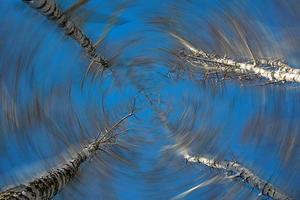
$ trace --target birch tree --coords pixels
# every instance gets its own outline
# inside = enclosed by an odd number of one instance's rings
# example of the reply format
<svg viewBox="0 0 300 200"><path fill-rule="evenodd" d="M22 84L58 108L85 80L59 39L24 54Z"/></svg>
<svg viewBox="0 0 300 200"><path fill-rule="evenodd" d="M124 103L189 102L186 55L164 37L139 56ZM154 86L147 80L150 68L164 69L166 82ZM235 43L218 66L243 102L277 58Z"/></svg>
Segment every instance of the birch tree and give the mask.
<svg viewBox="0 0 300 200"><path fill-rule="evenodd" d="M158 95L157 101L152 101L152 95L146 91L147 86L143 85L152 81L148 71L144 78L135 68L131 72L126 74L126 78L132 79L133 85L138 89L138 95L145 95L143 100L149 104L143 102L143 106L147 105L154 114L154 118L158 120L167 134L163 135L168 144L159 149L159 153L171 149L174 160L179 161L181 167L190 164L202 167L207 171L215 171L217 175L179 194L171 199L181 199L198 189L226 180L234 180L240 185L250 187L266 197L276 200L291 200L292 198L282 187L278 187L274 181L261 178L255 168L244 165L243 160L221 159L215 154L206 154L201 151L192 151L190 140L195 140L188 132L182 131L185 137L178 137L175 130L168 120L167 114L161 108L165 102L161 101L159 92L155 90ZM300 83L300 70L297 66L276 57L272 58L260 57L253 53L243 34L239 33L243 43L248 52L248 56L242 57L235 55L228 56L227 53L215 53L189 39L188 34L182 34L176 31L175 23L171 23L159 30L170 40L172 45L176 43L176 49L162 49L169 54L163 58L167 60L178 59L188 69L195 68L207 79L206 74L215 74L234 79L243 80L251 77L254 81L263 80L269 83ZM107 151L114 146L118 145L118 140L121 135L118 130L122 123L135 114L134 104L132 110L117 122L108 130L99 134L64 163L60 163L52 169L28 182L6 189L0 193L0 200L18 199L34 200L51 199L77 177L81 168L84 172L86 162L101 153ZM82 0L65 11L61 10L55 0L21 0L61 28L66 35L78 43L90 60L89 70L94 63L100 66L101 70L109 69L112 63L107 58L102 56L97 49L100 44L109 33L116 20L113 16L105 27L101 38L94 43L82 30L78 25L70 19L69 14L89 0ZM151 64L161 64L157 56L153 59L136 57L125 61L127 67ZM17 114L15 110L16 103L5 97L2 101L9 107L15 108L4 110L6 115L14 114L12 118L16 118ZM167 96L166 101L167 108L171 103L171 97ZM185 105L180 103L173 106L185 109ZM160 83L153 77L155 89ZM186 123L198 123L196 117ZM31 119L31 123L41 123L38 119ZM119 15L123 8L120 7L114 14ZM171 16L170 19L176 21L176 18L172 18L174 13L166 12ZM226 39L220 38L227 41L228 49L233 47ZM171 72L168 62L165 71ZM170 76L163 74L168 82ZM112 48L118 55L124 50L119 52ZM178 96L185 96L181 92ZM134 162L141 162L138 158ZM157 49L161 50L160 43ZM192 33L197 37L196 31ZM175 108L174 114L178 115ZM123 46L129 46L128 42ZM123 79L119 82L123 85ZM180 65L175 63L176 68ZM158 72L155 76L162 74ZM197 76L196 72L192 75ZM26 120L22 123L27 124ZM218 123L213 125L217 127Z"/></svg>
<svg viewBox="0 0 300 200"><path fill-rule="evenodd" d="M97 54L95 46L92 41L88 38L78 26L68 18L68 17L58 6L53 0L22 0L34 9L38 11L56 24L63 29L66 35L71 37L72 38L83 48L87 55L91 60L92 62L97 64L104 68L104 69L108 67L108 61L104 58L101 55ZM70 8L73 9L75 8Z"/></svg>
<svg viewBox="0 0 300 200"><path fill-rule="evenodd" d="M81 165L86 161L92 158L97 153L100 151L104 151L112 145L116 144L118 135L116 132L121 123L130 117L134 115L133 111L123 117L106 132L104 133L100 133L98 137L81 150L70 160L55 169L50 170L43 175L29 182L6 190L0 193L0 200L7 200L14 199L21 200L25 199L34 200L41 200L50 199L53 197L66 185L76 176Z"/></svg>
<svg viewBox="0 0 300 200"><path fill-rule="evenodd" d="M240 62L233 59L205 52L200 49L198 49L188 42L176 34L170 33L170 35L177 39L182 45L186 50L179 53L179 57L188 63L205 71L209 72L213 72L227 74L233 73L237 74L246 75L252 74L258 77L264 78L270 81L285 82L293 82L300 83L300 69L295 68L291 67L287 64L277 59L272 59L268 60L263 58L259 59L246 60L245 62Z"/></svg>
<svg viewBox="0 0 300 200"><path fill-rule="evenodd" d="M229 174L234 174L226 178L236 179L239 178L243 181L251 186L261 192L262 195L265 195L275 200L290 200L292 199L271 184L257 176L252 171L238 163L239 162L229 161L219 161L208 157L202 156L192 156L184 150L181 153L186 160L191 163L197 163L203 165L204 165L210 168L219 170L224 171Z"/></svg>

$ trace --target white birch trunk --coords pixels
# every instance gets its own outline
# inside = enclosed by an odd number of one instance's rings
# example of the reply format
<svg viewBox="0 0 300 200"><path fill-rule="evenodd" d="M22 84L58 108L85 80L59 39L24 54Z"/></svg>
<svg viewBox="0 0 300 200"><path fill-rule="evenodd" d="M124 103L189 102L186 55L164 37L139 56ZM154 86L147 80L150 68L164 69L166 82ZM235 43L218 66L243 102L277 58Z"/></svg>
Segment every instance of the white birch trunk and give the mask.
<svg viewBox="0 0 300 200"><path fill-rule="evenodd" d="M236 174L232 177L237 178L237 176L254 188L261 192L261 194L265 195L275 200L293 200L285 194L280 191L272 185L271 184L255 175L252 171L236 162L228 161L217 161L217 160L206 157L200 156L190 156L188 153L184 152L185 153L182 153L185 159L189 162L202 164L207 166L208 167L216 169L223 170L229 173L233 173Z"/></svg>
<svg viewBox="0 0 300 200"><path fill-rule="evenodd" d="M226 73L229 70L238 74L254 74L258 76L258 77L262 77L267 79L271 81L294 82L300 83L300 69L293 68L284 63L280 61L276 61L268 60L264 59L250 60L250 63L242 62L238 62L232 59L224 58L217 56L209 54L203 51L196 48L191 44L176 34L170 33L170 35L177 39L183 46L192 53L183 56L183 58L193 65L198 66L204 63L208 63L215 64L219 70L215 71ZM263 65L267 66L271 66L274 70L270 70L263 67ZM209 66L206 66L204 68L208 70Z"/></svg>
<svg viewBox="0 0 300 200"><path fill-rule="evenodd" d="M83 33L79 27L74 24L71 20L69 20L67 16L62 12L54 1L55 0L24 0L22 1L28 4L33 8L37 10L41 13L46 16L51 20L55 22L56 24L64 29L65 34L71 37L84 49L86 53L92 61L96 63L101 65L104 68L108 68L108 62L102 57L96 53L96 49L89 38Z"/></svg>
<svg viewBox="0 0 300 200"><path fill-rule="evenodd" d="M56 195L63 187L75 177L79 169L80 165L91 158L96 154L98 150L106 148L107 144L115 144L115 135L111 133L124 121L124 120L133 115L133 113L129 113L116 123L110 130L105 133L101 137L90 143L87 147L83 148L80 152L75 155L74 158L68 161L63 165L53 170L48 171L45 175L35 179L32 181L9 189L0 193L0 200L45 200L50 199Z"/></svg>

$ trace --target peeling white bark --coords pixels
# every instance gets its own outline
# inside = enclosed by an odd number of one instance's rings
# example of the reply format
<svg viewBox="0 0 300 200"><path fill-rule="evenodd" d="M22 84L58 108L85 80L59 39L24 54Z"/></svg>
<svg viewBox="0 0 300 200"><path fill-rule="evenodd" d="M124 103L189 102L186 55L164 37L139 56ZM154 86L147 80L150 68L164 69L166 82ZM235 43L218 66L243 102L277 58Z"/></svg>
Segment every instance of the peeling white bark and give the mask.
<svg viewBox="0 0 300 200"><path fill-rule="evenodd" d="M191 52L190 54L183 55L183 58L194 65L194 66L201 65L204 63L209 63L217 65L218 70L216 71L225 73L229 70L238 74L254 74L260 77L266 78L271 81L294 82L300 83L300 69L293 68L284 63L280 61L268 60L264 59L250 60L250 62L239 62L232 59L227 58L223 58L219 56L210 54L196 48L190 43L174 33L170 33L170 35L177 39L183 46ZM274 69L271 70L264 67L265 66L270 66Z"/></svg>
<svg viewBox="0 0 300 200"><path fill-rule="evenodd" d="M263 59L256 60L256 63L260 63L261 64L270 66L274 67L278 67L281 71L295 74L300 74L300 69L293 68L279 60L270 60L264 59Z"/></svg>
<svg viewBox="0 0 300 200"><path fill-rule="evenodd" d="M221 58L204 58L198 57L199 60L203 60L203 61L215 63L222 64L226 66L230 66L234 68L234 70L237 69L241 70L244 73L250 72L259 76L270 80L271 81L280 81L295 82L299 82L300 84L300 73L294 73L298 71L297 69L290 70L284 71L288 68L279 68L278 70L272 71L267 70L263 68L256 64L251 64L239 62L237 62L231 59Z"/></svg>
<svg viewBox="0 0 300 200"><path fill-rule="evenodd" d="M234 173L233 179L234 178L240 178L245 182L247 183L261 192L261 194L265 195L275 200L293 200L285 194L280 191L272 185L271 184L255 175L252 171L236 162L228 161L218 161L214 159L206 157L200 156L193 156L189 155L186 151L181 152L181 153L185 159L189 162L202 164L207 166L208 167L225 171L229 173Z"/></svg>

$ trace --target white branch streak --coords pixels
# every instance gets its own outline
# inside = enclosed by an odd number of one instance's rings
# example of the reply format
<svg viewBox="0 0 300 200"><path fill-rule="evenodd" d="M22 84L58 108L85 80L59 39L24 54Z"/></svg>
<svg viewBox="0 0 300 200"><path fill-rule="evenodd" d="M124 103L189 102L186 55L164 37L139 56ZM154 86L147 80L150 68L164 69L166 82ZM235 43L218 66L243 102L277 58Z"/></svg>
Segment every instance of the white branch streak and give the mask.
<svg viewBox="0 0 300 200"><path fill-rule="evenodd" d="M204 52L198 50L198 49L193 46L187 41L175 34L170 32L169 34L178 40L181 44L187 48L192 52L195 54L198 54L200 52L200 54L205 55Z"/></svg>
<svg viewBox="0 0 300 200"><path fill-rule="evenodd" d="M220 176L218 175L215 176L210 179L199 184L198 185L191 188L186 191L181 193L178 195L177 195L170 200L176 200L184 198L186 196L192 192L196 190L207 186L213 183L215 183L221 180Z"/></svg>

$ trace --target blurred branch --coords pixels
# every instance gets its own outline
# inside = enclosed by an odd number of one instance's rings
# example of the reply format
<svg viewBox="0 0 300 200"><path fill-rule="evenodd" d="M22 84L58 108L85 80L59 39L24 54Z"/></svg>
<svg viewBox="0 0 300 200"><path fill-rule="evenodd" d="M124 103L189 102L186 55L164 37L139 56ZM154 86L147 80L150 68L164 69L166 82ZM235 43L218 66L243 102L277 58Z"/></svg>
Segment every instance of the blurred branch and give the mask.
<svg viewBox="0 0 300 200"><path fill-rule="evenodd" d="M217 175L208 180L201 183L196 186L193 187L189 189L184 192L180 193L181 194L177 195L170 200L176 200L181 199L185 197L189 194L196 190L218 182L222 179L221 178L219 175Z"/></svg>
<svg viewBox="0 0 300 200"><path fill-rule="evenodd" d="M125 1L125 2L119 5L109 18L108 21L109 22L105 25L104 30L100 37L99 38L96 42L94 46L97 48L103 41L107 36L115 25L117 24L119 20L118 18L121 14L126 8L128 6L129 2Z"/></svg>
<svg viewBox="0 0 300 200"><path fill-rule="evenodd" d="M37 10L41 13L46 16L51 20L55 22L56 24L64 29L65 34L71 37L84 49L86 53L92 61L100 65L104 68L108 68L108 63L102 56L97 54L95 46L93 45L91 40L84 34L80 28L71 21L67 15L60 10L55 2L50 0L24 0L22 1L28 4L33 8ZM79 6L83 3L86 3L83 0ZM76 9L78 6L74 8Z"/></svg>
<svg viewBox="0 0 300 200"><path fill-rule="evenodd" d="M78 2L74 4L69 8L65 10L64 14L66 14L68 16L83 5L87 3L89 0L78 0Z"/></svg>
<svg viewBox="0 0 300 200"><path fill-rule="evenodd" d="M46 174L28 183L22 184L18 186L9 189L0 193L0 200L17 199L19 200L24 199L32 200L43 199L50 199L56 195L63 187L75 177L81 164L90 159L96 154L98 150L106 151L107 146L116 144L116 138L117 134L113 134L123 121L134 115L134 110L131 110L131 112L121 118L118 122L114 124L111 129L100 136L102 137L98 137L92 142L91 142L74 156L74 158L68 161L61 166L53 170L49 170Z"/></svg>

